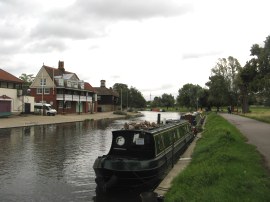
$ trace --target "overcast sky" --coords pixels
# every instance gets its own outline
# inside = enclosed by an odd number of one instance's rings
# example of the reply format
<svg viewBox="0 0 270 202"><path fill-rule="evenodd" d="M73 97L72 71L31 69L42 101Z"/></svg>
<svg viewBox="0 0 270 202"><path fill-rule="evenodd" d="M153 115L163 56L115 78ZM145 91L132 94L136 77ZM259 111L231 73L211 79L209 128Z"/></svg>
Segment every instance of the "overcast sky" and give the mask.
<svg viewBox="0 0 270 202"><path fill-rule="evenodd" d="M100 80L105 79L107 87L111 87L116 83L122 83L139 90L148 101L164 93L171 94L176 97L180 88L187 83L197 84L204 88L212 69L220 58L231 56L235 57L243 66L250 57L250 49L253 44L263 44L270 31L269 21L270 17L270 0L243 1L231 0L0 0L0 67L18 77L23 73L36 75L43 64L57 68L59 60L64 61L66 70L77 74L80 79L90 83L94 87L100 86Z"/></svg>

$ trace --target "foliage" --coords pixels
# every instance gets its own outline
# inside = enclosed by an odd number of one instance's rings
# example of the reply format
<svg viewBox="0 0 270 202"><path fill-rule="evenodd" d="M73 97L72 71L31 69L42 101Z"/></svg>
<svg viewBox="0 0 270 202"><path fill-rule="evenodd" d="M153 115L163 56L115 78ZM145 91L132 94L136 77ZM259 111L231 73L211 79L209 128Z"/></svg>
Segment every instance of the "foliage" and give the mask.
<svg viewBox="0 0 270 202"><path fill-rule="evenodd" d="M165 202L190 201L221 201L270 201L270 188L269 173L263 165L263 160L255 147L245 142L245 139L239 131L220 116L214 113L210 113L207 118L204 132L201 139L198 140L193 154L191 162L186 169L181 172L173 181L172 186L165 196Z"/></svg>
<svg viewBox="0 0 270 202"><path fill-rule="evenodd" d="M198 85L191 84L189 83L190 84L185 84L182 88L178 90L177 103L178 105L187 107L188 108L193 109L197 109L197 108L199 105L199 100L203 95L203 88Z"/></svg>
<svg viewBox="0 0 270 202"><path fill-rule="evenodd" d="M166 94L164 93L161 98L161 103L162 105L160 106L165 107L168 109L169 107L173 107L175 103L175 101L174 97L170 94Z"/></svg>
<svg viewBox="0 0 270 202"><path fill-rule="evenodd" d="M115 83L113 87L113 89L119 93L120 97L117 104L120 105L122 104L122 107L127 109L128 108L144 108L146 105L146 101L143 96L141 92L139 91L134 87L131 87L130 90L126 84L116 83Z"/></svg>
<svg viewBox="0 0 270 202"><path fill-rule="evenodd" d="M164 93L161 97L154 97L154 99L151 103L151 106L152 108L159 107L163 108L164 106L167 110L171 107L174 107L175 103L175 100L173 95Z"/></svg>
<svg viewBox="0 0 270 202"><path fill-rule="evenodd" d="M240 64L237 59L232 57L233 56L229 56L226 60L226 58L220 58L217 63L215 67L211 70L212 74L213 75L209 77L209 81L205 84L209 87L209 103L217 107L219 107L223 105L227 105L234 106L238 104L238 100L240 89L239 91L239 86L240 78L237 76L239 71L241 71L242 68Z"/></svg>
<svg viewBox="0 0 270 202"><path fill-rule="evenodd" d="M119 98L116 104L119 105L123 104L122 105L123 108L127 108L128 106L129 89L127 85L125 84L119 83L115 83L113 86L113 90L117 92L118 92L119 96Z"/></svg>
<svg viewBox="0 0 270 202"><path fill-rule="evenodd" d="M252 45L250 52L251 52L251 56L254 56L251 60L247 62L246 66L248 74L249 75L248 80L248 86L252 92L257 94L257 95L265 97L265 101L270 100L270 36L268 36L264 42L264 45L265 46L261 47L257 44ZM267 101L266 104L268 103Z"/></svg>
<svg viewBox="0 0 270 202"><path fill-rule="evenodd" d="M35 76L34 78L33 74L27 74L24 73L22 74L21 75L19 78L22 80L23 80L24 83L28 86L30 86L34 80Z"/></svg>
<svg viewBox="0 0 270 202"><path fill-rule="evenodd" d="M161 98L156 96L155 95L153 102L152 100L151 107L153 108L162 106Z"/></svg>
<svg viewBox="0 0 270 202"><path fill-rule="evenodd" d="M131 86L131 88L129 90L129 107L134 108L144 108L146 105L146 101L141 92L136 89L136 88Z"/></svg>
<svg viewBox="0 0 270 202"><path fill-rule="evenodd" d="M23 73L19 78L23 81L23 87L22 85L23 94L25 95L29 93L28 88L29 90L30 86L34 80L36 78L32 75L34 74L27 74Z"/></svg>

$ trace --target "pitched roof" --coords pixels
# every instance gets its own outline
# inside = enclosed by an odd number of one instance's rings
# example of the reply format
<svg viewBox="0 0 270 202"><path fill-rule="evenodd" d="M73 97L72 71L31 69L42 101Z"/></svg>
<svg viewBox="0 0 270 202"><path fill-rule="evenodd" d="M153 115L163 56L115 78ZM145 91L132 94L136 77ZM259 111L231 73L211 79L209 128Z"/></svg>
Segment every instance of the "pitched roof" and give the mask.
<svg viewBox="0 0 270 202"><path fill-rule="evenodd" d="M94 88L97 92L98 95L112 95L116 97L119 97L119 94L116 92L112 90L114 89L111 88L109 89L105 87L94 87Z"/></svg>
<svg viewBox="0 0 270 202"><path fill-rule="evenodd" d="M53 79L54 76L62 76L64 74L68 74L66 75L71 74L72 74L76 75L77 78L79 79L77 75L76 74L71 72L65 71L64 72L61 70L60 69L47 66L43 65L43 66L51 78Z"/></svg>
<svg viewBox="0 0 270 202"><path fill-rule="evenodd" d="M96 92L96 90L89 84L91 83L85 82L84 84L84 88L87 90L94 92Z"/></svg>
<svg viewBox="0 0 270 202"><path fill-rule="evenodd" d="M0 69L0 81L12 82L17 83L23 83L23 82L22 80L7 72L2 69Z"/></svg>
<svg viewBox="0 0 270 202"><path fill-rule="evenodd" d="M64 71L58 68L55 68L43 65L43 66L51 78L52 79L54 78L52 77L62 76L66 79L68 79L73 75L74 75L79 79L77 75L74 73L67 71L64 70ZM96 90L89 84L91 83L85 82L84 83L84 89L89 91L96 92Z"/></svg>

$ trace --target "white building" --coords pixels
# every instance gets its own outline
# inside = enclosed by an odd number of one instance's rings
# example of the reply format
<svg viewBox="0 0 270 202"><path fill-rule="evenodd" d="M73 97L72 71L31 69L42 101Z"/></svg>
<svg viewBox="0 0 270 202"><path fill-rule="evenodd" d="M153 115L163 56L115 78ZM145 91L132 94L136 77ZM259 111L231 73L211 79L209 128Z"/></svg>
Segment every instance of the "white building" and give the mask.
<svg viewBox="0 0 270 202"><path fill-rule="evenodd" d="M34 97L28 95L27 90L25 93L22 88L23 84L22 80L7 72L2 69L0 69L0 117L7 116L12 115L10 114L30 113L34 112Z"/></svg>

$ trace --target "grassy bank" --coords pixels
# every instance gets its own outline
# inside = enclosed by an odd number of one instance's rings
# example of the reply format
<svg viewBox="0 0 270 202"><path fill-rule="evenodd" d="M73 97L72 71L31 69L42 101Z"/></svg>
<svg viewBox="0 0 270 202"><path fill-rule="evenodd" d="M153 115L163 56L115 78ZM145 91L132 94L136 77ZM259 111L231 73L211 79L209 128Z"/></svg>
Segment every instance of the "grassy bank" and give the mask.
<svg viewBox="0 0 270 202"><path fill-rule="evenodd" d="M270 123L270 109L269 107L257 106L250 106L250 113L243 114L243 116L244 116L254 119L268 123Z"/></svg>
<svg viewBox="0 0 270 202"><path fill-rule="evenodd" d="M176 178L174 179L172 187L165 196L165 202L196 201L204 202L215 201L259 201L270 201L270 173L264 168L261 156L256 150L254 146L246 144L245 139L237 129L221 117L212 112L207 118L204 132L201 139L197 143L195 150L192 156L192 160L188 167Z"/></svg>

